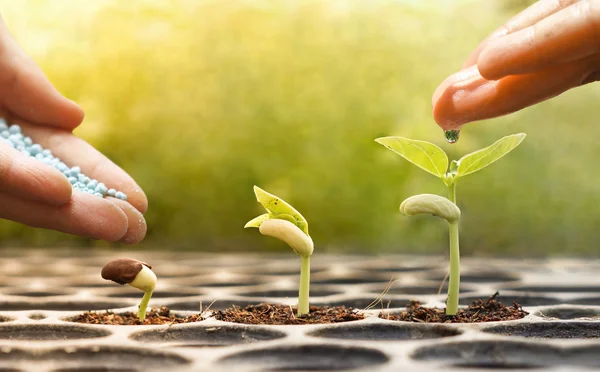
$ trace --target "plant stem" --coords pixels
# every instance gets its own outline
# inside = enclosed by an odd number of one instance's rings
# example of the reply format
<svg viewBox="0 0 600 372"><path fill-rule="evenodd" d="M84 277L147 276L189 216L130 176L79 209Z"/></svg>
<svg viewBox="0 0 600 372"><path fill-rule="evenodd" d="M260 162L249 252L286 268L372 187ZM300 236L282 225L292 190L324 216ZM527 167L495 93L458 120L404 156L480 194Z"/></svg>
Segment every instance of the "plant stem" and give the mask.
<svg viewBox="0 0 600 372"><path fill-rule="evenodd" d="M137 315L140 320L144 322L146 315L146 311L147 307L152 295L152 291L149 291L144 294L142 301L141 301L139 306Z"/></svg>
<svg viewBox="0 0 600 372"><path fill-rule="evenodd" d="M446 311L446 315L456 315L458 309L458 305L460 281L460 262L459 239L459 232L458 221L449 224L449 234L450 256L450 267L449 278L448 293ZM450 200L456 204L456 193L455 184L453 183L449 187Z"/></svg>
<svg viewBox="0 0 600 372"><path fill-rule="evenodd" d="M301 269L299 290L298 307L297 312L297 316L301 316L309 313L309 299L310 277L310 256L305 257L301 257Z"/></svg>
<svg viewBox="0 0 600 372"><path fill-rule="evenodd" d="M459 241L459 237L458 222L454 222L449 225L450 253L450 266L449 281L447 302L446 311L446 315L456 315L458 308L458 304L460 280L460 264Z"/></svg>

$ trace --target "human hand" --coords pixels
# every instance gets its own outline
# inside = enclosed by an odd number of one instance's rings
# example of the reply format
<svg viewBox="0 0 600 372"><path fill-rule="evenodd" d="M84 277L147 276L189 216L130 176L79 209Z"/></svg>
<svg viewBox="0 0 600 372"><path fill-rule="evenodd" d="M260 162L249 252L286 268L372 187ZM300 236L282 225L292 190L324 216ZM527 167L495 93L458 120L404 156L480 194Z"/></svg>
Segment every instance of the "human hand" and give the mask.
<svg viewBox="0 0 600 372"><path fill-rule="evenodd" d="M467 59L462 70L448 77L436 90L432 97L434 119L444 130L458 129L466 123L500 116L514 112L556 96L568 90L600 79L600 0L540 0L510 20L506 24L495 31L478 46Z"/></svg>
<svg viewBox="0 0 600 372"><path fill-rule="evenodd" d="M136 243L144 238L146 231L146 223L143 216L148 204L145 194L129 175L86 142L71 133L83 121L83 111L77 104L67 99L56 90L38 67L14 41L0 17L0 116L20 125L24 133L70 166L79 165L85 174L127 194L128 202L113 198L102 198L73 190L66 177L52 166L25 155L0 141L0 217L36 227L51 229L71 234L115 242Z"/></svg>

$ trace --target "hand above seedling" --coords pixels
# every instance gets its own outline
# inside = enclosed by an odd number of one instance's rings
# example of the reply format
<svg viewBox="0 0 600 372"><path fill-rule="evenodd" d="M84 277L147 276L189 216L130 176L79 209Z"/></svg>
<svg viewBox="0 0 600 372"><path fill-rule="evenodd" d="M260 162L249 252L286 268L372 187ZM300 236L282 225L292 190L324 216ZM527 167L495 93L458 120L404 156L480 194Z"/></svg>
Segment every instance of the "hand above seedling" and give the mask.
<svg viewBox="0 0 600 372"><path fill-rule="evenodd" d="M0 140L0 218L11 220L36 227L51 229L71 234L105 240L135 243L143 239L146 232L146 225L143 215L146 211L148 202L142 190L128 174L87 143L72 133L83 121L83 111L77 104L61 95L52 85L39 68L13 40L3 21L0 18L0 76L0 117L9 118L11 122L19 125L25 136L47 149L71 167L79 166L86 175L123 192L128 196L127 202L116 198L100 198L74 189L66 176L52 166L30 157Z"/></svg>
<svg viewBox="0 0 600 372"><path fill-rule="evenodd" d="M459 232L458 226L460 211L456 205L456 184L459 179L482 169L498 160L518 146L527 135L521 133L504 137L487 147L464 156L458 161L454 160L449 164L447 155L442 149L432 143L399 137L385 137L376 139L376 141L420 168L440 178L447 185L449 192L449 200L438 195L425 194L414 196L407 199L402 203L400 208L401 212L407 215L426 213L435 215L447 220L450 228L450 268L447 306L446 315L455 315L458 310L458 300L460 281Z"/></svg>
<svg viewBox="0 0 600 372"><path fill-rule="evenodd" d="M596 0L583 1L577 0L540 0L512 18L479 44L464 63L463 69L451 75L439 85L432 97L433 115L437 123L445 130L458 129L466 123L505 115L554 97L571 89L600 80L600 59L599 36L600 2Z"/></svg>
<svg viewBox="0 0 600 372"><path fill-rule="evenodd" d="M102 279L110 280L122 285L127 284L144 292L143 300L140 303L137 315L141 321L145 321L147 306L157 283L157 278L155 274L151 269L151 266L143 262L128 258L119 258L111 261L104 266L101 272Z"/></svg>
<svg viewBox="0 0 600 372"><path fill-rule="evenodd" d="M308 225L306 220L297 210L277 196L270 194L254 185L254 191L257 199L268 212L255 218L247 223L244 227L258 227L261 234L277 238L288 244L301 258L301 271L299 291L298 307L297 316L309 314L310 261L310 257L314 249L314 245L312 240L308 233Z"/></svg>

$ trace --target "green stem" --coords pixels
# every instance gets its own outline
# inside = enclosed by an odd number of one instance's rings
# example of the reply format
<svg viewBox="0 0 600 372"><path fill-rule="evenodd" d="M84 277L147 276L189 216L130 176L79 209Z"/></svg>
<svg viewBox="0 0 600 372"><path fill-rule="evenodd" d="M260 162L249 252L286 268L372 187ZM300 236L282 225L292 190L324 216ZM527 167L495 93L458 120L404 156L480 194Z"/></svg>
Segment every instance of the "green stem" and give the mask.
<svg viewBox="0 0 600 372"><path fill-rule="evenodd" d="M446 315L456 315L458 309L458 305L460 281L460 263L459 240L459 232L458 221L449 224L450 261L449 283L448 288L448 293L446 311ZM456 204L456 193L455 184L453 183L449 187L450 200Z"/></svg>
<svg viewBox="0 0 600 372"><path fill-rule="evenodd" d="M458 222L454 222L449 225L450 253L450 268L448 292L446 312L446 315L456 315L458 308L458 304L460 280L460 264L459 241L459 235Z"/></svg>
<svg viewBox="0 0 600 372"><path fill-rule="evenodd" d="M146 311L147 307L152 295L152 291L148 291L147 293L146 291L141 302L140 303L138 310L138 315L137 313L138 318L142 321L144 321L146 316Z"/></svg>
<svg viewBox="0 0 600 372"><path fill-rule="evenodd" d="M305 315L309 313L309 299L310 277L310 256L305 257L301 257L301 270L299 292L298 305L297 316Z"/></svg>
<svg viewBox="0 0 600 372"><path fill-rule="evenodd" d="M456 184L453 182L449 187L448 185L449 193L449 200L456 204L457 204L456 199Z"/></svg>

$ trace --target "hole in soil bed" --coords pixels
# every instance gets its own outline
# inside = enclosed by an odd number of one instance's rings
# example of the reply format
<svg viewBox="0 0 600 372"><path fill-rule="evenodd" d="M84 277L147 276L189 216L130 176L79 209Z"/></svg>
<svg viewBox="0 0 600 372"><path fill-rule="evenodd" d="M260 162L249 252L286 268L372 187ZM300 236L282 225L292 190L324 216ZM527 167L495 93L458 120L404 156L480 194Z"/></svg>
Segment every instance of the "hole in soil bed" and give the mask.
<svg viewBox="0 0 600 372"><path fill-rule="evenodd" d="M26 292L21 292L7 293L7 295L14 296L39 297L42 297L59 296L67 295L67 293L62 292L40 291L24 291Z"/></svg>
<svg viewBox="0 0 600 372"><path fill-rule="evenodd" d="M85 339L101 337L105 337L111 334L108 330L94 329L87 327L83 327L67 325L30 324L27 325L14 325L0 326L0 339L9 340L64 340Z"/></svg>
<svg viewBox="0 0 600 372"><path fill-rule="evenodd" d="M535 315L545 318L551 318L565 320L571 319L588 318L600 318L600 310L596 309L582 308L552 308L548 309L542 310Z"/></svg>
<svg viewBox="0 0 600 372"><path fill-rule="evenodd" d="M393 294L424 295L437 295L440 289L440 285L426 286L406 286L396 285L387 292L389 294ZM460 287L460 293L466 293L473 292L473 289ZM446 294L448 290L447 285L444 285L441 290L440 294Z"/></svg>
<svg viewBox="0 0 600 372"><path fill-rule="evenodd" d="M244 279L245 280L233 281L229 281L209 282L205 282L190 284L187 286L196 287L208 287L206 288L215 287L231 287L250 286L257 285L265 283L264 282L248 280Z"/></svg>
<svg viewBox="0 0 600 372"><path fill-rule="evenodd" d="M580 305L592 305L596 306L600 305L600 297L593 297L589 298L582 298L567 300L564 301L569 304Z"/></svg>
<svg viewBox="0 0 600 372"><path fill-rule="evenodd" d="M382 341L403 340L427 339L440 338L454 336L461 334L458 329L436 325L432 325L408 324L404 325L386 324L361 324L357 325L346 325L334 327L327 327L308 334L311 336L337 339L358 340Z"/></svg>
<svg viewBox="0 0 600 372"><path fill-rule="evenodd" d="M507 364L501 361L484 361L480 362L466 363L461 363L451 364L451 367L459 368L464 369L473 369L490 370L488 369L499 370L505 369L514 370L516 369L521 370L540 370L540 366L529 364L519 364L517 363Z"/></svg>
<svg viewBox="0 0 600 372"><path fill-rule="evenodd" d="M262 328L234 326L213 326L209 327L204 326L200 327L171 327L167 329L144 331L132 334L130 338L136 341L145 342L163 342L182 344L176 346L223 346L273 340L285 337L285 333L269 330Z"/></svg>
<svg viewBox="0 0 600 372"><path fill-rule="evenodd" d="M222 299L214 301L209 299L209 300L196 301L178 302L172 303L167 306L173 311L195 311L200 312L201 303L204 312L210 305L210 310L221 310L229 308L234 306L243 307L250 305L257 305L263 302L261 301L255 301L233 300Z"/></svg>
<svg viewBox="0 0 600 372"><path fill-rule="evenodd" d="M9 302L5 301L0 303L0 311L44 310L61 311L101 310L120 308L130 306L129 304L125 304L121 302L109 302L100 300L98 301L67 301L61 302L57 301L29 302L13 301Z"/></svg>
<svg viewBox="0 0 600 372"><path fill-rule="evenodd" d="M109 284L97 283L92 283L84 284L81 283L77 284L69 284L70 287L77 288L86 289L105 288L114 288L114 285Z"/></svg>
<svg viewBox="0 0 600 372"><path fill-rule="evenodd" d="M170 298L189 297L202 295L204 293L198 292L183 292L157 291L152 293L152 298ZM107 297L118 298L132 298L139 299L143 294L139 291L127 291L123 292L119 292L111 293L106 295Z"/></svg>
<svg viewBox="0 0 600 372"><path fill-rule="evenodd" d="M75 367L71 368L62 368L54 370L51 371L54 372L135 372L140 371L136 369L122 368L107 368L101 367L97 368L79 367Z"/></svg>
<svg viewBox="0 0 600 372"><path fill-rule="evenodd" d="M379 278L357 277L348 277L346 278L338 278L320 279L314 280L310 283L315 284L331 284L335 285L344 284L361 284L376 283L389 282L391 278Z"/></svg>
<svg viewBox="0 0 600 372"><path fill-rule="evenodd" d="M299 269L295 267L287 269L268 269L260 273L261 275L276 276L298 276L299 274ZM327 269L325 268L315 268L311 267L311 272L312 274L325 271Z"/></svg>
<svg viewBox="0 0 600 372"><path fill-rule="evenodd" d="M514 303L518 303L522 306L537 306L556 305L562 303L562 301L558 299L554 298L537 296L515 295L506 295L500 294L497 298L499 301L507 305ZM473 296L469 297L461 297L459 301L460 305L469 305L474 301L483 298L480 296Z"/></svg>
<svg viewBox="0 0 600 372"><path fill-rule="evenodd" d="M415 351L411 356L415 360L445 362L457 366L472 368L505 369L524 369L541 368L545 370L561 366L567 366L567 370L577 370L581 367L600 367L600 361L598 357L600 350L599 346L572 347L564 349L538 343L497 340L480 340L478 341L468 341L444 344L443 347L439 345L424 347Z"/></svg>
<svg viewBox="0 0 600 372"><path fill-rule="evenodd" d="M56 364L61 370L92 371L96 370L101 371L119 371L126 366L135 366L139 370L150 368L154 370L168 370L168 368L191 363L188 359L173 353L166 353L153 349L139 348L124 346L68 346L63 348L39 350L31 350L16 348L3 348L0 352L0 360L24 362L35 364L28 370L42 370L35 367L36 362Z"/></svg>
<svg viewBox="0 0 600 372"><path fill-rule="evenodd" d="M362 298L351 298L343 300L331 301L315 301L315 304L324 305L335 307L338 306L342 306L351 307L357 309L365 309L371 305L376 299L376 295L372 297ZM407 306L412 300L409 298L394 299L384 298L382 302L383 303L379 303L372 308L375 310L381 310L389 308L402 308Z"/></svg>
<svg viewBox="0 0 600 372"><path fill-rule="evenodd" d="M383 267L363 268L363 269L371 272L390 273L413 273L432 270L435 268L429 267L413 267L395 266L390 267Z"/></svg>
<svg viewBox="0 0 600 372"><path fill-rule="evenodd" d="M426 361L440 361L464 368L513 369L522 368L529 369L555 365L561 361L555 349L549 346L527 343L496 341L477 341L475 342L465 342L449 343L442 345L424 347L415 351L411 357L417 360Z"/></svg>
<svg viewBox="0 0 600 372"><path fill-rule="evenodd" d="M47 318L47 316L45 314L41 313L33 313L28 316L28 317L33 320L41 320Z"/></svg>
<svg viewBox="0 0 600 372"><path fill-rule="evenodd" d="M267 297L290 298L298 298L298 289L294 290L270 290L260 291L245 293L236 293L241 296L254 297ZM339 294L339 292L334 291L320 290L311 288L310 294L311 298L314 297L321 297Z"/></svg>
<svg viewBox="0 0 600 372"><path fill-rule="evenodd" d="M596 292L600 292L600 286L521 286L523 287L510 288L511 291L539 292L554 293L577 293Z"/></svg>
<svg viewBox="0 0 600 372"><path fill-rule="evenodd" d="M503 272L484 272L480 273L461 274L460 279L462 283L484 283L507 282L511 282L518 281L519 277ZM445 275L435 277L430 280L442 282L445 278Z"/></svg>
<svg viewBox="0 0 600 372"><path fill-rule="evenodd" d="M386 355L379 351L365 348L324 345L303 345L299 346L282 347L242 352L221 359L220 363L227 365L244 365L244 368L252 368L253 370L270 371L321 371L344 370L361 369L365 368L369 370L388 361Z"/></svg>
<svg viewBox="0 0 600 372"><path fill-rule="evenodd" d="M484 329L484 332L502 335L511 336L538 338L571 339L578 338L582 339L593 338L600 338L600 324L589 322L571 322L567 323L557 322L546 322L542 323L524 323L509 325L504 325L496 326Z"/></svg>

